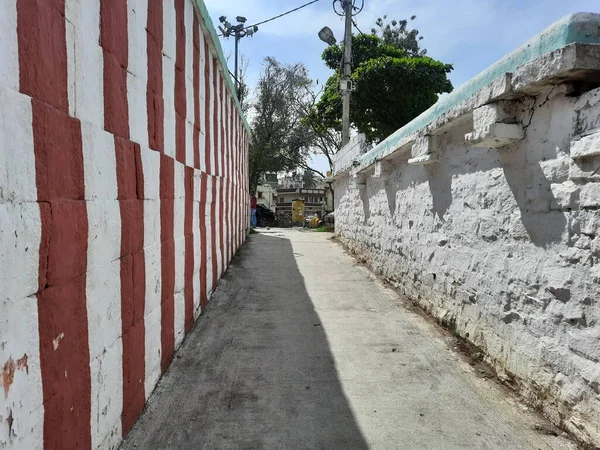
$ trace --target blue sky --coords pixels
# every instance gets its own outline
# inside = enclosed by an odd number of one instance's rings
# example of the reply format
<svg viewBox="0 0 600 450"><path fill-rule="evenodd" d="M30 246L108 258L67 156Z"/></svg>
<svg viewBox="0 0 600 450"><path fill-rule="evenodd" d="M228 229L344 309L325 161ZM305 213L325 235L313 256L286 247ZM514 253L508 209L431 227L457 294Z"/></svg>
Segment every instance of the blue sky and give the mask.
<svg viewBox="0 0 600 450"><path fill-rule="evenodd" d="M574 12L600 12L600 1L594 0L365 0L365 9L355 18L359 27L365 33L370 32L376 18L386 14L391 18L404 19L414 15L418 16L413 23L423 36L422 47L427 48L429 56L454 65L454 70L449 76L456 88L514 49L562 17ZM248 60L247 80L252 87L258 78L264 58L270 55L285 63L304 62L312 78L322 83L332 74L324 65L320 57L326 45L318 39L317 33L324 26L330 26L338 40L343 37L343 20L333 12L331 0L321 0L316 3L294 13L261 26L259 31L253 38L244 38L240 44L240 50ZM214 22L218 25L218 17L225 14L231 22L238 14L247 17L249 23L259 22L308 2L307 0L204 0ZM226 57L230 55L229 64L233 72L233 40L222 39L221 43ZM326 169L326 164L322 158L315 158L315 168Z"/></svg>

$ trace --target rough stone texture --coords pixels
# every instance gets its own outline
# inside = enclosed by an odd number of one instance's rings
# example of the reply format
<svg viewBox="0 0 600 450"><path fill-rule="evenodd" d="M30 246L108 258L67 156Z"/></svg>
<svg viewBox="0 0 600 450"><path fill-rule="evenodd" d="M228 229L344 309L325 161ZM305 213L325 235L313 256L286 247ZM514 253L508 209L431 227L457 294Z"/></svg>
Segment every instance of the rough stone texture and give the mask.
<svg viewBox="0 0 600 450"><path fill-rule="evenodd" d="M515 113L515 123L523 125L525 139L499 149L473 149L464 143L464 136L473 130L470 121L460 121L438 133L435 143L439 164L421 167L397 160L393 174L385 180L367 177L365 190L351 190L348 176L336 177L336 228L340 241L359 254L405 294L443 324L485 351L487 358L507 383L517 388L529 403L541 409L551 420L583 440L600 446L600 271L600 199L599 156L574 161L570 156L571 141L594 130L600 116L599 89L570 97L563 88L547 88L531 101L525 99Z"/></svg>
<svg viewBox="0 0 600 450"><path fill-rule="evenodd" d="M577 140L573 141L571 144L571 156L573 159L588 158L586 157L600 156L600 133L594 133Z"/></svg>

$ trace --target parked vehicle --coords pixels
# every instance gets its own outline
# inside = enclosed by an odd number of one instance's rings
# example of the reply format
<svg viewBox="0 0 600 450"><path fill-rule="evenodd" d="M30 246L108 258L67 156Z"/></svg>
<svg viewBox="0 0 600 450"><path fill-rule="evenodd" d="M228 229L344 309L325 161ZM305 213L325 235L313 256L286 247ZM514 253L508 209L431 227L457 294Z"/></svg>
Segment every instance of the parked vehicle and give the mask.
<svg viewBox="0 0 600 450"><path fill-rule="evenodd" d="M277 220L275 214L270 210L264 206L259 204L256 209L257 225L260 227L269 227L277 225Z"/></svg>

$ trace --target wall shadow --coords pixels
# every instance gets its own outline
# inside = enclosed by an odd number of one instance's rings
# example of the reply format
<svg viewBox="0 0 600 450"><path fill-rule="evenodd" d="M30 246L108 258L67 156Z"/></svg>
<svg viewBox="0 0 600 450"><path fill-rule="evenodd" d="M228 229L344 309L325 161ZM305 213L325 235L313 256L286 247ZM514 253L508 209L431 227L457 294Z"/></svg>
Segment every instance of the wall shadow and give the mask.
<svg viewBox="0 0 600 450"><path fill-rule="evenodd" d="M452 179L451 175L448 171L448 166L445 164L434 164L425 168L428 176L430 189L433 203L432 210L433 214L438 216L440 220L444 221L444 217L452 203Z"/></svg>
<svg viewBox="0 0 600 450"><path fill-rule="evenodd" d="M291 243L288 239L259 234L252 236L236 256L202 317L188 336L168 372L160 383L145 412L124 443L121 449L368 449L367 444L356 423L352 411L343 391L327 338L296 263Z"/></svg>
<svg viewBox="0 0 600 450"><path fill-rule="evenodd" d="M546 247L550 244L561 241L568 222L560 210L551 210L551 205L556 202L551 190L551 184L538 162L527 161L527 154L517 147L512 151L499 151L499 157L506 180L519 207L521 222L528 236L537 247Z"/></svg>

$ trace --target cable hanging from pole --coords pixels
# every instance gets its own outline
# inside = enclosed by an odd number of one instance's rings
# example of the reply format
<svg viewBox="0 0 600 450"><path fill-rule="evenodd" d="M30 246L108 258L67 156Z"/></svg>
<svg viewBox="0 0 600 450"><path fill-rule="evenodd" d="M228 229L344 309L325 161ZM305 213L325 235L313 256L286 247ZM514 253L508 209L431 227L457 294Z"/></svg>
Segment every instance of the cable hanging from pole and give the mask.
<svg viewBox="0 0 600 450"><path fill-rule="evenodd" d="M364 0L360 0L362 5L359 7L356 6L357 0L333 0L333 9L336 14L341 17L345 16L345 9L346 2L352 2L352 16L358 15L364 8ZM340 10L336 7L337 3L340 3Z"/></svg>
<svg viewBox="0 0 600 450"><path fill-rule="evenodd" d="M275 20L297 11L313 4L321 0L312 0L312 1L278 15L251 25L244 28L244 30L254 30L254 28L258 26ZM219 36L223 36L225 34L219 34Z"/></svg>

